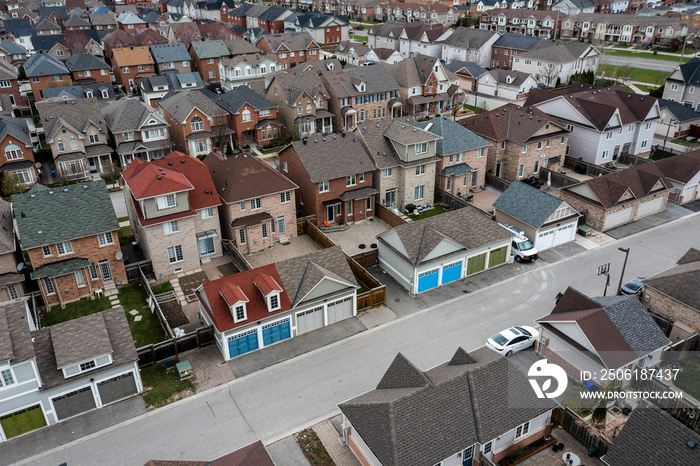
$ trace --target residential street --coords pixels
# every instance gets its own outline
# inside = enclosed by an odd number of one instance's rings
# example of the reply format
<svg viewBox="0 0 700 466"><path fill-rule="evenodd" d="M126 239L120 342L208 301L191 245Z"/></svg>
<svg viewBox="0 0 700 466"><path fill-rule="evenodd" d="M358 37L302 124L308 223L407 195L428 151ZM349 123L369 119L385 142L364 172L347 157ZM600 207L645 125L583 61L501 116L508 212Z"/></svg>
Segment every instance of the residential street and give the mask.
<svg viewBox="0 0 700 466"><path fill-rule="evenodd" d="M603 55L601 58L601 64L607 64L619 66L631 66L635 68L643 68L653 70L669 71L669 73L678 66L678 62L662 60L658 60L642 58L636 58L617 56Z"/></svg>
<svg viewBox="0 0 700 466"><path fill-rule="evenodd" d="M606 246L586 251L578 255L477 291L467 294L384 325L197 395L51 451L28 459L23 464L55 465L67 462L68 466L102 464L140 465L151 459L188 460L211 460L259 439L266 445L337 413L337 404L374 387L399 350L421 369L426 369L448 360L459 345L469 350L482 346L487 336L515 324L532 324L533 319L548 314L554 304L555 295L570 285L591 296L603 294L604 278L596 275L596 267L610 261L612 293L617 285L624 256L617 247L630 247L630 254L625 277L648 276L670 267L691 246L700 248L700 216L696 213ZM464 286L464 282L457 282L454 287ZM0 445L0 463L4 464Z"/></svg>

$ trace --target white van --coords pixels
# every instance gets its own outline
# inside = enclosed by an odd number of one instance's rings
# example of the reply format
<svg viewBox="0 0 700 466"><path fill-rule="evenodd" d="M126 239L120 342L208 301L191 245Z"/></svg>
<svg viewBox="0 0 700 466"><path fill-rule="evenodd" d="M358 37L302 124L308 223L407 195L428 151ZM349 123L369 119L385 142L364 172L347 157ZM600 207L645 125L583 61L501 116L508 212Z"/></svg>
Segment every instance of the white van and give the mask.
<svg viewBox="0 0 700 466"><path fill-rule="evenodd" d="M514 257L515 261L520 262L526 262L535 261L538 257L538 251L531 242L524 234L522 231L512 226L508 225L498 224L515 235L512 240L511 249L511 253Z"/></svg>

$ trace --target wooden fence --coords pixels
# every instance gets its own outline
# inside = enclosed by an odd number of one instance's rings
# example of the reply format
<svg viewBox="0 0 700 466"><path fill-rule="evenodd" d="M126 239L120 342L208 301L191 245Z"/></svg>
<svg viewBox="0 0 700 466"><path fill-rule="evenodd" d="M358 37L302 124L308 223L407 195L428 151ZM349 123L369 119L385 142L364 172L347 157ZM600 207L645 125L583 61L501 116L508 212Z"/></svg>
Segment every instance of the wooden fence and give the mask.
<svg viewBox="0 0 700 466"><path fill-rule="evenodd" d="M582 159L575 158L569 157L564 158L564 168L571 169L578 173L585 174L589 176L596 177L600 175L603 175L614 172L614 170L607 169L598 165L583 161Z"/></svg>
<svg viewBox="0 0 700 466"><path fill-rule="evenodd" d="M554 186L559 188L569 186L580 182L564 173L557 172L543 167L540 168L539 177L540 181L546 183L550 178L551 173L551 184Z"/></svg>
<svg viewBox="0 0 700 466"><path fill-rule="evenodd" d="M155 295L151 289L149 282L140 266L137 267L140 280L143 287L147 293L147 302L152 312L156 314L168 338L173 338L174 334L162 311Z"/></svg>
<svg viewBox="0 0 700 466"><path fill-rule="evenodd" d="M452 209L457 209L466 207L471 203L467 199L452 194L436 186L435 191L435 198L436 202L440 203Z"/></svg>
<svg viewBox="0 0 700 466"><path fill-rule="evenodd" d="M147 276L154 276L153 268L151 260L145 260L135 263L125 264L125 268L127 276L128 282L135 282L140 280L139 269Z"/></svg>
<svg viewBox="0 0 700 466"><path fill-rule="evenodd" d="M499 191L503 192L510 186L511 182L501 178L497 177L490 173L486 173L485 177L486 185L490 186Z"/></svg>
<svg viewBox="0 0 700 466"><path fill-rule="evenodd" d="M364 268L370 267L376 264L378 260L378 249L375 248L352 256L350 257L354 260Z"/></svg>
<svg viewBox="0 0 700 466"><path fill-rule="evenodd" d="M335 242L334 242L328 237L314 224L310 221L306 219L302 219L297 221L297 229L300 235L304 234L308 236L322 248L328 248L336 246Z"/></svg>
<svg viewBox="0 0 700 466"><path fill-rule="evenodd" d="M389 226L394 227L407 223L406 221L396 214L390 210L379 203L375 203L375 215L389 225Z"/></svg>
<svg viewBox="0 0 700 466"><path fill-rule="evenodd" d="M685 397L683 398L650 398L649 400L655 405L663 409L680 422L697 433L700 433L700 407ZM636 390L654 392L663 392L680 391L678 388L672 387L658 379L652 377L647 380L640 380L632 379L632 385Z"/></svg>
<svg viewBox="0 0 700 466"><path fill-rule="evenodd" d="M144 368L170 358L178 357L183 353L208 346L214 343L214 329L211 325L206 327L201 327L194 331L179 337L172 338L163 342L142 347L137 350L139 368Z"/></svg>
<svg viewBox="0 0 700 466"><path fill-rule="evenodd" d="M678 364L692 353L697 352L700 346L700 336L695 334L683 340L679 341L664 349L661 356L661 366L663 367L671 365Z"/></svg>
<svg viewBox="0 0 700 466"><path fill-rule="evenodd" d="M552 413L552 423L561 425L563 429L571 435L586 448L590 448L592 446L596 448L596 455L601 456L606 454L610 446L608 442L599 436L592 433L587 423L576 414L568 408L564 409L559 408L555 408Z"/></svg>
<svg viewBox="0 0 700 466"><path fill-rule="evenodd" d="M619 163L634 166L652 162L651 160L627 153L622 153L619 158Z"/></svg>
<svg viewBox="0 0 700 466"><path fill-rule="evenodd" d="M673 327L674 322L673 319L665 315L657 313L649 309L648 310L649 314L664 333L668 337Z"/></svg>
<svg viewBox="0 0 700 466"><path fill-rule="evenodd" d="M223 252L228 255L232 258L232 262L239 271L243 271L250 270L253 268L251 265L235 246L235 244L230 240L226 239L222 239Z"/></svg>
<svg viewBox="0 0 700 466"><path fill-rule="evenodd" d="M675 150L669 147L665 147L662 145L653 145L650 155L650 158L658 159L662 159L670 157L686 152L687 151L683 151Z"/></svg>

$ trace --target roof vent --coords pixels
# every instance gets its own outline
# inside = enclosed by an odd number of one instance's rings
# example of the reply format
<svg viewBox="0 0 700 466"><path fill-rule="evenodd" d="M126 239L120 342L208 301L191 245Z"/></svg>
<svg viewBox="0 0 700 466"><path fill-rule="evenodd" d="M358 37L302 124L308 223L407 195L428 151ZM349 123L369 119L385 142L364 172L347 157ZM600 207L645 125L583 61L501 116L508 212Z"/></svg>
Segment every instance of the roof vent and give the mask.
<svg viewBox="0 0 700 466"><path fill-rule="evenodd" d="M31 194L30 197L30 198L34 198L37 196L35 194Z"/></svg>
<svg viewBox="0 0 700 466"><path fill-rule="evenodd" d="M54 191L49 191L49 195L53 195L54 193Z"/></svg>
<svg viewBox="0 0 700 466"><path fill-rule="evenodd" d="M180 162L182 164L186 163L185 162L185 159L181 159Z"/></svg>
<svg viewBox="0 0 700 466"><path fill-rule="evenodd" d="M64 188L63 192L64 191L66 193L69 191L68 188Z"/></svg>
<svg viewBox="0 0 700 466"><path fill-rule="evenodd" d="M83 189L85 190L88 189L88 185L83 185Z"/></svg>
<svg viewBox="0 0 700 466"><path fill-rule="evenodd" d="M331 137L335 140L336 139L336 135L334 135Z"/></svg>
<svg viewBox="0 0 700 466"><path fill-rule="evenodd" d="M168 165L171 166L173 165L171 160L170 162L169 160Z"/></svg>
<svg viewBox="0 0 700 466"><path fill-rule="evenodd" d="M686 442L686 446L691 449L694 449L696 445L696 444L693 440L689 440Z"/></svg>
<svg viewBox="0 0 700 466"><path fill-rule="evenodd" d="M162 176L157 176L158 181L159 180L162 180Z"/></svg>
<svg viewBox="0 0 700 466"><path fill-rule="evenodd" d="M631 94L628 94L628 98L632 97L631 96Z"/></svg>
<svg viewBox="0 0 700 466"><path fill-rule="evenodd" d="M413 131L414 132L418 131L414 128Z"/></svg>
<svg viewBox="0 0 700 466"><path fill-rule="evenodd" d="M533 119L533 117L531 116L528 118Z"/></svg>
<svg viewBox="0 0 700 466"><path fill-rule="evenodd" d="M640 100L643 101L644 99L644 97L641 97Z"/></svg>
<svg viewBox="0 0 700 466"><path fill-rule="evenodd" d="M42 235L43 233L44 232L40 230L36 233L39 235Z"/></svg>
<svg viewBox="0 0 700 466"><path fill-rule="evenodd" d="M313 142L316 143L319 141L315 139L314 140Z"/></svg>

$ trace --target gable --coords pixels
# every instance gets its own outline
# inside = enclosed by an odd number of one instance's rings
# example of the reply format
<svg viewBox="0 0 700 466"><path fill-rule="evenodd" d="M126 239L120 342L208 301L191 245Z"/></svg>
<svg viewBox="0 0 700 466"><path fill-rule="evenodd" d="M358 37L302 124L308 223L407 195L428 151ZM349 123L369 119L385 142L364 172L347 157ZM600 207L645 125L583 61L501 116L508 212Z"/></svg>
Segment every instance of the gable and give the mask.
<svg viewBox="0 0 700 466"><path fill-rule="evenodd" d="M545 221L545 224L552 222L556 220L568 217L579 213L564 201Z"/></svg>
<svg viewBox="0 0 700 466"><path fill-rule="evenodd" d="M436 258L445 256L465 249L465 247L456 242L449 239L445 238L434 248L424 257L421 263L429 261Z"/></svg>
<svg viewBox="0 0 700 466"><path fill-rule="evenodd" d="M570 186L566 188L567 190L597 202L601 202L598 198L588 185L585 183L578 183L580 184Z"/></svg>
<svg viewBox="0 0 700 466"><path fill-rule="evenodd" d="M582 125L591 126L590 122L582 115L580 109L575 108L573 102L568 100L564 97L560 97L537 105L537 108L550 115L557 117L561 117L573 122L578 123Z"/></svg>
<svg viewBox="0 0 700 466"><path fill-rule="evenodd" d="M631 189L627 188L622 196L617 200L616 204L628 200L635 199L635 197Z"/></svg>
<svg viewBox="0 0 700 466"><path fill-rule="evenodd" d="M666 185L663 183L662 179L659 179L655 184L651 190L648 192L654 192L658 190L661 190L666 189Z"/></svg>
<svg viewBox="0 0 700 466"><path fill-rule="evenodd" d="M548 322L548 324L590 351L597 354L595 349L577 322L572 321L570 322Z"/></svg>
<svg viewBox="0 0 700 466"><path fill-rule="evenodd" d="M397 232L393 229L383 234L382 235L382 239L401 254L407 258L409 257L408 253L403 244Z"/></svg>
<svg viewBox="0 0 700 466"><path fill-rule="evenodd" d="M350 288L347 284L338 281L328 277L324 277L318 284L297 303L295 307L301 306L308 302L344 291Z"/></svg>

